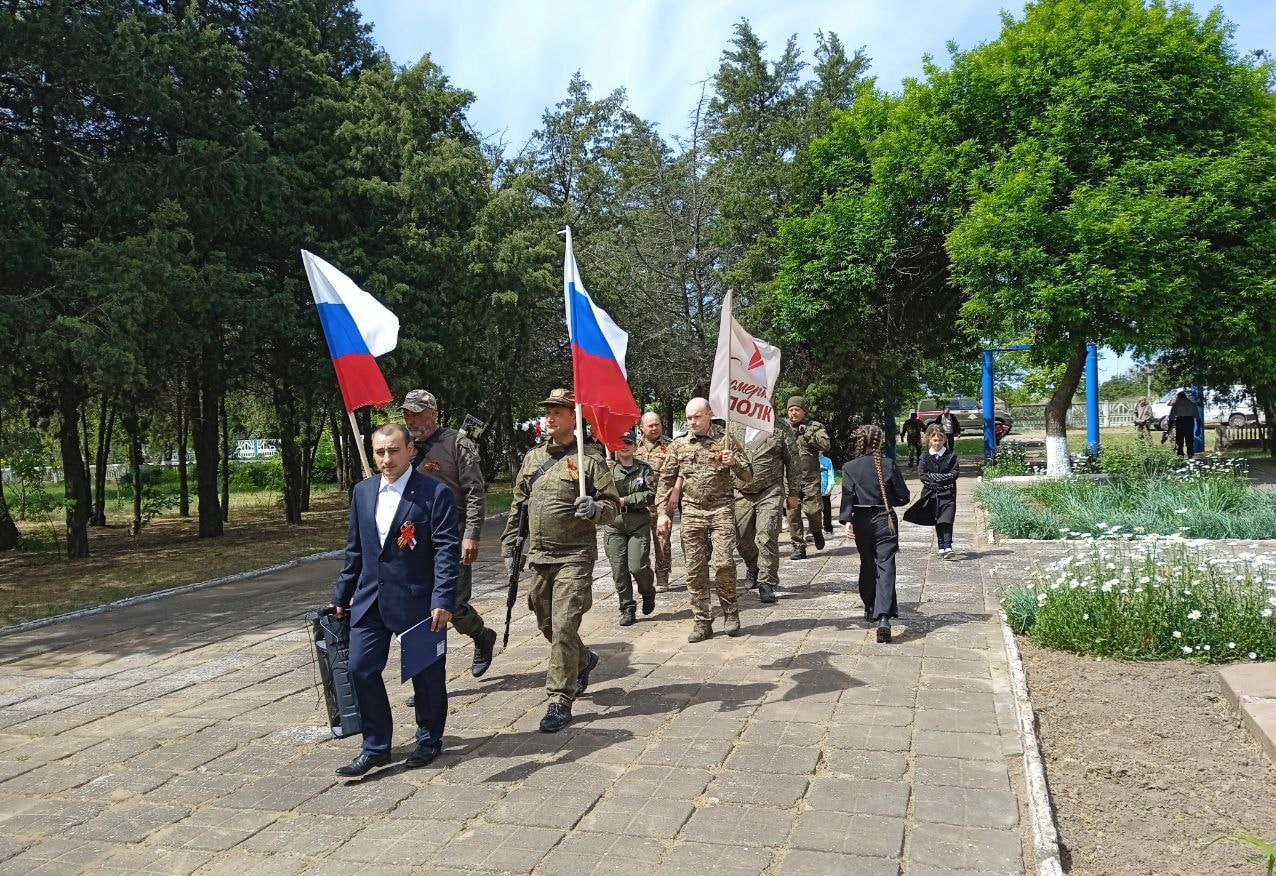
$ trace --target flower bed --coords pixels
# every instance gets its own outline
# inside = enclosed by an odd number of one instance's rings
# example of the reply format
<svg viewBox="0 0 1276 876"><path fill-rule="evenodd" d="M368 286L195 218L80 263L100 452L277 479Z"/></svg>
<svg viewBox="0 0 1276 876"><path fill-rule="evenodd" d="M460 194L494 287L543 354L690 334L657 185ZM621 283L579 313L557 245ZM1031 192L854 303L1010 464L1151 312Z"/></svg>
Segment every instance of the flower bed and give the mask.
<svg viewBox="0 0 1276 876"><path fill-rule="evenodd" d="M1138 540L1111 535L1083 541L1072 554L1031 572L1025 582L1006 591L1002 604L1012 628L1044 646L1080 653L1129 659L1187 658L1206 663L1276 659L1276 559L1246 553L1223 559L1177 535L1166 538L1153 536Z"/></svg>

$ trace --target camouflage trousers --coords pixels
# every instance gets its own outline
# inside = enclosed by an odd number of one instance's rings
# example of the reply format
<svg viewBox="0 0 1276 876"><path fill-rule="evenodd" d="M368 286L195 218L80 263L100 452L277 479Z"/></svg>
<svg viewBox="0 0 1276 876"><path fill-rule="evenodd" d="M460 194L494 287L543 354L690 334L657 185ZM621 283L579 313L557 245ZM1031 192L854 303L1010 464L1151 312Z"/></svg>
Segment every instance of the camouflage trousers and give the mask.
<svg viewBox="0 0 1276 876"><path fill-rule="evenodd" d="M749 572L757 574L758 580L774 585L778 584L779 552L779 538L784 511L783 484L775 484L772 488L755 494L746 494L736 490L733 509L738 541L739 552Z"/></svg>
<svg viewBox="0 0 1276 876"><path fill-rule="evenodd" d="M807 544L804 534L804 521L813 533L822 530L823 522L823 510L820 489L820 481L802 485L800 506L787 512L787 523L791 542L794 546Z"/></svg>
<svg viewBox="0 0 1276 876"><path fill-rule="evenodd" d="M577 678L587 665L589 653L578 633L583 616L592 607L592 562L568 562L564 563L529 563L531 579L528 595L529 609L535 614L539 630L551 644L546 686L549 701L570 706L575 699Z"/></svg>
<svg viewBox="0 0 1276 876"><path fill-rule="evenodd" d="M649 534L652 551L652 566L654 570L656 582L662 585L667 585L669 579L671 567L671 534L659 535L656 530L658 512L653 508L650 514L650 523Z"/></svg>
<svg viewBox="0 0 1276 876"><path fill-rule="evenodd" d="M714 567L716 588L720 605L724 614L737 612L736 568L735 563L736 533L735 523L731 507L725 504L721 508L708 511L690 508L684 505L681 516L681 541L687 573L687 584L693 616L696 621L710 623L713 619L709 583L710 551Z"/></svg>

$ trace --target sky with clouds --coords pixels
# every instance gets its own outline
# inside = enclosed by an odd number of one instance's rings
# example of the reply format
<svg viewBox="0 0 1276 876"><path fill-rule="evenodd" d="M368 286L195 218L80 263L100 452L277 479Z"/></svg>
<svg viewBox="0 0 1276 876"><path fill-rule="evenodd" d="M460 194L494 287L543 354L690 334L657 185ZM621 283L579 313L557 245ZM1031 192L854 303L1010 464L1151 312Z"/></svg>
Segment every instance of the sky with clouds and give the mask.
<svg viewBox="0 0 1276 876"><path fill-rule="evenodd" d="M966 49L995 38L1000 29L999 8L1021 13L1022 6L972 0L915 0L909 3L870 0L549 0L357 0L357 6L373 27L374 37L398 64L411 64L428 53L455 85L477 96L468 116L479 133L505 141L507 151L518 151L540 124L542 111L562 99L572 74L579 70L598 96L623 86L633 111L654 122L669 139L684 132L705 82L716 70L736 22L745 17L768 46L768 58L779 54L788 36L796 34L804 59L810 61L817 31L835 31L850 50L864 45L879 87L895 92L906 77L919 76L926 53L944 63L949 40ZM1234 45L1243 52L1261 48L1276 54L1276 0L1224 0L1219 6L1235 27ZM1107 356L1104 372L1124 370L1128 363Z"/></svg>

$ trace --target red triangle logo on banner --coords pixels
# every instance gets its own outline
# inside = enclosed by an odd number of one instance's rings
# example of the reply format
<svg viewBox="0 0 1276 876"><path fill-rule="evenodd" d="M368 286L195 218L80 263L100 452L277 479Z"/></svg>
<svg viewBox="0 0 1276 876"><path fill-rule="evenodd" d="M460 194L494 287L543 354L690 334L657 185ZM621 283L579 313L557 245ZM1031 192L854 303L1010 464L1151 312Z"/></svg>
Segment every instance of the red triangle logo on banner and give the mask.
<svg viewBox="0 0 1276 876"><path fill-rule="evenodd" d="M764 367L764 361L761 353L755 341L753 343L753 352L748 365L748 370L752 371L753 370Z"/></svg>

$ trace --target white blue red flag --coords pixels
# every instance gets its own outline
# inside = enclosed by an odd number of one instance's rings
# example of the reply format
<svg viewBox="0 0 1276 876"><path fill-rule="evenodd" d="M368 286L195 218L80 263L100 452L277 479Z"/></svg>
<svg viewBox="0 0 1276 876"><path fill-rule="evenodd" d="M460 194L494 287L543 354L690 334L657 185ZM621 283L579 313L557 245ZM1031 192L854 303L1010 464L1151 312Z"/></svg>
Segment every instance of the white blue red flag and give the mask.
<svg viewBox="0 0 1276 876"><path fill-rule="evenodd" d="M623 445L620 437L639 420L640 412L628 383L625 362L628 334L620 329L606 312L595 304L582 282L573 252L571 230L567 228L564 267L565 308L573 361L574 394L595 435L608 449L619 450Z"/></svg>
<svg viewBox="0 0 1276 876"><path fill-rule="evenodd" d="M399 320L395 315L343 273L327 262L302 249L302 260L317 308L347 412L352 412L362 406L388 404L393 398L375 358L396 348Z"/></svg>

